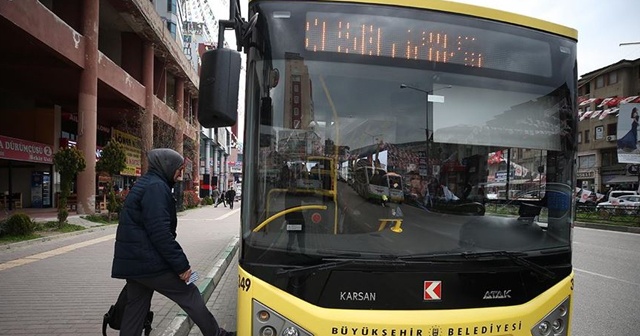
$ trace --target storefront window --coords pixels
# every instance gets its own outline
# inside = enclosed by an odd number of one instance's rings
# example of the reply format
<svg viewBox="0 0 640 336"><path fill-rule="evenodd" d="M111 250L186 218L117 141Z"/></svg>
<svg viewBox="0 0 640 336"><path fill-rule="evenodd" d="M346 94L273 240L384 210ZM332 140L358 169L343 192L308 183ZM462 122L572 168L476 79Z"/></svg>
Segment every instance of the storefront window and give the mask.
<svg viewBox="0 0 640 336"><path fill-rule="evenodd" d="M593 155L589 155L581 156L580 155L578 164L579 162L578 168L581 169L585 169L594 168L596 164L596 158L595 154Z"/></svg>

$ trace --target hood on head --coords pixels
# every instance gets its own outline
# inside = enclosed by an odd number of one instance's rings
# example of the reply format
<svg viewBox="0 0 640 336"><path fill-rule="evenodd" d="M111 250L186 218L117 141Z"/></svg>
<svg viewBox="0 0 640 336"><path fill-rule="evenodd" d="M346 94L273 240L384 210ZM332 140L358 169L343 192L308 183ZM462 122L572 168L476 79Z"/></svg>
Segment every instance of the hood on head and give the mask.
<svg viewBox="0 0 640 336"><path fill-rule="evenodd" d="M184 164L184 157L173 149L165 148L151 149L147 154L149 165L149 170L157 173L167 181L171 185L173 185L175 171Z"/></svg>

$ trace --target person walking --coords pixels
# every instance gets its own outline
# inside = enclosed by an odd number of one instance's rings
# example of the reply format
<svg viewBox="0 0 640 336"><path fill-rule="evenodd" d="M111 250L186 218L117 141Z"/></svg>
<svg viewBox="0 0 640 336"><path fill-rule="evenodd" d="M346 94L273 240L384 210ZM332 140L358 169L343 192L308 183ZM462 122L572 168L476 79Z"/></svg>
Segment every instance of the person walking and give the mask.
<svg viewBox="0 0 640 336"><path fill-rule="evenodd" d="M159 148L147 152L149 171L143 175L131 189L122 207L116 237L111 275L114 278L125 279L127 283L127 302L122 320L120 332L120 336L139 336L142 332L144 320L149 309L154 292L160 293L179 305L199 328L204 336L227 336L236 334L220 328L214 316L207 308L199 289L193 282L187 283L193 273L188 259L176 238L177 219L175 201L171 192L173 185L181 178L184 168L184 158L176 151L166 148Z"/></svg>
<svg viewBox="0 0 640 336"><path fill-rule="evenodd" d="M213 191L212 192L212 198L214 203L214 207L217 207L220 196L220 191L216 188L218 187L214 187Z"/></svg>
<svg viewBox="0 0 640 336"><path fill-rule="evenodd" d="M233 209L233 205L235 200L236 193L232 186L226 193L225 195L227 204L229 204L230 209Z"/></svg>
<svg viewBox="0 0 640 336"><path fill-rule="evenodd" d="M217 207L221 202L225 208L226 207L225 196L226 198L226 193L227 192L223 191L221 192L220 192L215 204L214 207Z"/></svg>

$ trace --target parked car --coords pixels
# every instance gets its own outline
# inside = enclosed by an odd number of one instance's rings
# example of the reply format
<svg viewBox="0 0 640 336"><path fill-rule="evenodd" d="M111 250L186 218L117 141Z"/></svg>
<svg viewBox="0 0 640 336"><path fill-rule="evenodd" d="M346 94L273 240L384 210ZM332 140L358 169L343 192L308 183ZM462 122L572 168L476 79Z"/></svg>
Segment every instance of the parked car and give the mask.
<svg viewBox="0 0 640 336"><path fill-rule="evenodd" d="M605 212L610 212L612 211L619 214L634 214L640 210L640 195L625 195L621 196L615 197L610 197L609 201L599 203L595 208L599 211Z"/></svg>
<svg viewBox="0 0 640 336"><path fill-rule="evenodd" d="M605 201L611 202L613 200L621 196L630 195L638 195L638 192L633 190L612 190L607 193L607 197Z"/></svg>

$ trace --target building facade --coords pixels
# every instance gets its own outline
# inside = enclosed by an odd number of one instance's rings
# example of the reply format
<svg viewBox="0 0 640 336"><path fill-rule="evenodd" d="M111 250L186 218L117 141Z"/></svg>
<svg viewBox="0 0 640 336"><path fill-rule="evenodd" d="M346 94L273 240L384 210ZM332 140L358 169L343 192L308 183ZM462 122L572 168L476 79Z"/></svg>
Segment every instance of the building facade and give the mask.
<svg viewBox="0 0 640 336"><path fill-rule="evenodd" d="M225 0L184 0L183 3L185 18L183 25L183 47L185 55L190 61L193 68L199 73L202 54L206 51L217 47L219 28L218 20L227 18L229 14L229 2ZM226 190L232 178L229 163L234 154L233 149L237 141L238 134L237 125L233 127L215 128L200 128L200 163L199 167L200 173L201 186L200 196L205 197L211 194L212 189ZM230 43L226 40L224 47L228 48Z"/></svg>
<svg viewBox="0 0 640 336"><path fill-rule="evenodd" d="M197 121L198 74L183 52L180 1L116 0L33 0L15 1L1 0L0 5L0 28L3 32L0 61L3 75L0 85L0 140L4 143L0 152L0 192L21 195L21 206L54 206L58 180L53 165L53 155L61 147L75 145L80 149L87 163L86 169L78 175L74 187L78 202L78 213L94 213L98 182L94 166L101 147L114 138L127 142L127 170L117 182L125 187L128 182L146 171L146 152L155 147L172 147L192 162L199 162L200 126ZM193 169L186 174L191 180L185 187L198 188L199 164L192 164Z"/></svg>
<svg viewBox="0 0 640 336"><path fill-rule="evenodd" d="M611 188L638 190L638 165L618 163L617 146L618 136L617 132L618 114L622 104L640 102L640 59L635 60L623 60L583 75L578 82L579 131L578 142L578 157L577 186L596 192L604 193Z"/></svg>

